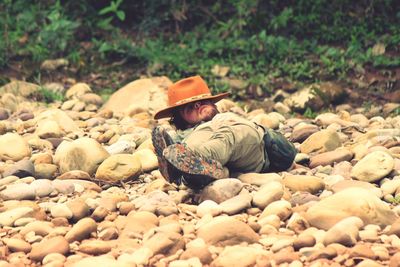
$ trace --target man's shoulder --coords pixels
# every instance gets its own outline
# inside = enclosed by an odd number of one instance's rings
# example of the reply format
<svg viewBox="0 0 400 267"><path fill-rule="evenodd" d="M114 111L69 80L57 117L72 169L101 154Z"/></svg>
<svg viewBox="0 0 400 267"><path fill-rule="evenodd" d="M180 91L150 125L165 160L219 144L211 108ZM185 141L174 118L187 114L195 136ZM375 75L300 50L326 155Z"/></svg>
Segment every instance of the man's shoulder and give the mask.
<svg viewBox="0 0 400 267"><path fill-rule="evenodd" d="M225 112L227 113L220 113L215 116L211 122L211 123L213 126L218 125L222 126L225 125L245 125L254 126L254 122L252 122L246 118L235 113L229 112Z"/></svg>

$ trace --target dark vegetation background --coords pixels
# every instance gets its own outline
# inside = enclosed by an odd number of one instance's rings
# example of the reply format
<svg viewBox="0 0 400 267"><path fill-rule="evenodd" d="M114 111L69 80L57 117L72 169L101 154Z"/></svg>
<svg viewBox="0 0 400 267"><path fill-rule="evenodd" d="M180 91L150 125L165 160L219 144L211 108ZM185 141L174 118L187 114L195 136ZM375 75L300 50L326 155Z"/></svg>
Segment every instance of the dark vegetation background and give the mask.
<svg viewBox="0 0 400 267"><path fill-rule="evenodd" d="M298 86L302 84L323 81L337 81L372 94L392 93L400 90L400 11L396 0L242 0L213 1L209 0L87 0L62 1L58 0L0 0L0 86L15 78L40 83L51 81L66 83L71 79L88 82L95 91L106 94L143 75L165 75L174 80L190 75L197 74L204 76L216 91L225 91L233 85L232 80L257 88L267 95L272 93L276 88ZM44 71L40 67L44 60L59 58L68 59L68 64L55 72ZM221 73L221 67L227 67L227 74Z"/></svg>

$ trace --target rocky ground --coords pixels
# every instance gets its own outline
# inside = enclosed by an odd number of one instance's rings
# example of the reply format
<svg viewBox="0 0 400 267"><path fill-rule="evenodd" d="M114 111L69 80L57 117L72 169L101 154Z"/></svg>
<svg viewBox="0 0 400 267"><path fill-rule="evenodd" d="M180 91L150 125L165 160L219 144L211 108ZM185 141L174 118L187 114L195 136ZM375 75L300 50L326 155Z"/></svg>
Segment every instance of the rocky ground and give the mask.
<svg viewBox="0 0 400 267"><path fill-rule="evenodd" d="M168 183L160 174L150 137L151 130L158 122L152 120L153 111L166 106L166 88L171 82L167 78L160 77L134 81L113 94L106 104L84 82L65 89L61 86L53 85L48 87L65 95L66 101L46 104L31 100L38 99L39 86L23 82L13 82L1 88L0 129L0 238L0 266L194 266L400 266L400 167L400 116L392 113L400 106L391 102L381 106L355 109L348 105L337 106L334 113L324 113L311 120L291 116L293 110L302 105L321 105L343 94L339 85L327 83L307 87L292 95L282 91L265 101L275 110L257 109L247 112L229 99L218 104L220 110L239 113L265 126L279 130L294 142L299 152L296 158L297 167L287 172L262 174L250 173L241 174L236 178L218 180L200 192L194 192L183 186ZM309 90L317 88L320 93L316 94Z"/></svg>

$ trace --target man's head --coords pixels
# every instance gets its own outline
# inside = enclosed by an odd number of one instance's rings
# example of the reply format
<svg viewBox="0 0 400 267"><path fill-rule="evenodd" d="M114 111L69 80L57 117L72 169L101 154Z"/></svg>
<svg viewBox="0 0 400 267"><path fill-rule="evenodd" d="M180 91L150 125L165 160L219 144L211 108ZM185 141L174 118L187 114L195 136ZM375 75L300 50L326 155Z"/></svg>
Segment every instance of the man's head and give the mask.
<svg viewBox="0 0 400 267"><path fill-rule="evenodd" d="M208 121L212 119L218 112L216 105L210 100L201 100L199 101L198 101L186 104L178 108L178 111L183 120L184 120L190 125L195 125L202 121Z"/></svg>
<svg viewBox="0 0 400 267"><path fill-rule="evenodd" d="M215 103L230 94L228 93L224 93L213 96L204 80L199 76L193 76L181 80L175 83L168 88L168 101L169 107L159 111L155 114L154 118L157 119L169 117L172 117L175 124L178 124L180 120L184 120L184 124L190 125L194 125L201 121L207 121L212 119L218 112Z"/></svg>

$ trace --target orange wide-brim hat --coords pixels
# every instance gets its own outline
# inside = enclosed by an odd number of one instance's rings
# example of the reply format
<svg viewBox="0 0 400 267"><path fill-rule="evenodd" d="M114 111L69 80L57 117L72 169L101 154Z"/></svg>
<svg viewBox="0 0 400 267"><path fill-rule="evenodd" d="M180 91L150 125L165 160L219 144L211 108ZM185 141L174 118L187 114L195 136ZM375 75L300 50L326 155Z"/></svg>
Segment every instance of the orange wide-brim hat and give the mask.
<svg viewBox="0 0 400 267"><path fill-rule="evenodd" d="M212 95L211 92L206 83L201 77L197 75L180 80L172 85L168 89L168 107L164 109L160 110L154 115L154 119L159 119L173 116L173 110L179 107L189 103L194 102L201 100L210 100L215 103L229 95L229 93L223 93L215 95Z"/></svg>

